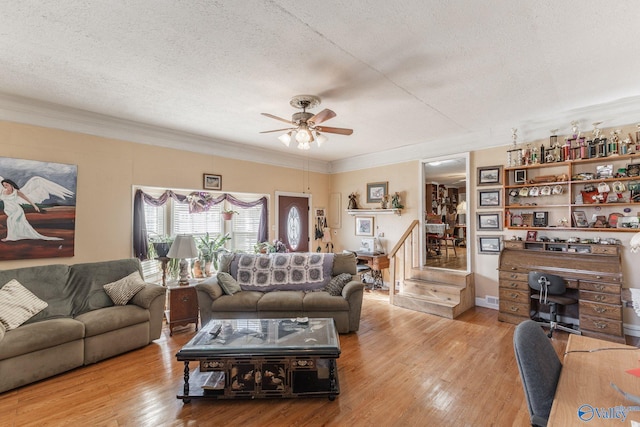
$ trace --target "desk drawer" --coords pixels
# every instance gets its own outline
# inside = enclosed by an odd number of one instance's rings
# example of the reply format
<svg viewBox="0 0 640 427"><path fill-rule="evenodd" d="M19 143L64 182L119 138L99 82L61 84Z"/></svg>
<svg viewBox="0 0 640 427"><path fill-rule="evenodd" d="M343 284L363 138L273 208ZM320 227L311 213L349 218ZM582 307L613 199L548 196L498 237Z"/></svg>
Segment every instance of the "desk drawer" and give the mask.
<svg viewBox="0 0 640 427"><path fill-rule="evenodd" d="M501 299L499 303L499 309L501 313L504 313L529 318L530 312L530 306L529 301L521 302L515 302Z"/></svg>
<svg viewBox="0 0 640 427"><path fill-rule="evenodd" d="M621 305L621 299L620 294L611 294L596 292L586 291L581 289L579 293L579 297L581 301L591 301L599 303L604 303L608 304Z"/></svg>
<svg viewBox="0 0 640 427"><path fill-rule="evenodd" d="M612 294L617 294L619 298L621 291L621 285L617 284L597 282L592 282L588 281L580 280L579 284L579 288L582 292L582 290L600 292Z"/></svg>
<svg viewBox="0 0 640 427"><path fill-rule="evenodd" d="M586 315L596 317L600 317L619 321L622 320L622 309L621 305L602 304L598 303L585 301L581 300L579 303L579 310L581 315Z"/></svg>
<svg viewBox="0 0 640 427"><path fill-rule="evenodd" d="M602 254L613 255L617 255L618 251L618 246L596 245L592 245L591 248L593 254Z"/></svg>
<svg viewBox="0 0 640 427"><path fill-rule="evenodd" d="M529 288L528 283L526 282L517 281L513 280L500 280L499 283L500 290L509 290L511 289L527 291Z"/></svg>
<svg viewBox="0 0 640 427"><path fill-rule="evenodd" d="M580 326L581 330L584 330L618 336L622 336L623 332L622 321L613 320L599 317L588 316L582 313L580 315Z"/></svg>
<svg viewBox="0 0 640 427"><path fill-rule="evenodd" d="M528 289L526 290L505 288L501 287L499 290L499 297L500 301L506 300L504 301L520 302L525 303L523 302L528 302L530 298ZM517 281L513 283L518 283Z"/></svg>
<svg viewBox="0 0 640 427"><path fill-rule="evenodd" d="M525 285L528 281L528 272L505 271L500 271L499 274L499 279L502 280L510 280L521 281L525 282Z"/></svg>

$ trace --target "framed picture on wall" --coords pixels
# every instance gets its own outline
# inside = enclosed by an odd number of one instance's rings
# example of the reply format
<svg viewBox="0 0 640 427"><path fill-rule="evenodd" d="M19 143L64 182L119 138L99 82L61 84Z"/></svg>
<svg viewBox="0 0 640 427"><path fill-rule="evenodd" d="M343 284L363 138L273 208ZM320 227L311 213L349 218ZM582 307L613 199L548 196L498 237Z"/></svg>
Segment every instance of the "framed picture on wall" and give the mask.
<svg viewBox="0 0 640 427"><path fill-rule="evenodd" d="M221 175L207 174L203 174L203 187L204 189L215 190L221 190Z"/></svg>
<svg viewBox="0 0 640 427"><path fill-rule="evenodd" d="M497 231L502 230L502 212L482 212L477 214L477 230L481 231L484 230L493 230Z"/></svg>
<svg viewBox="0 0 640 427"><path fill-rule="evenodd" d="M374 236L374 216L355 216L355 236Z"/></svg>
<svg viewBox="0 0 640 427"><path fill-rule="evenodd" d="M524 169L519 169L514 171L514 182L517 184L522 184L526 183L526 170Z"/></svg>
<svg viewBox="0 0 640 427"><path fill-rule="evenodd" d="M487 167L478 167L478 186L489 185L496 185L501 183L502 170L502 166L491 166Z"/></svg>
<svg viewBox="0 0 640 427"><path fill-rule="evenodd" d="M367 183L367 203L377 203L381 202L384 196L388 194L388 182L378 182L374 183Z"/></svg>
<svg viewBox="0 0 640 427"><path fill-rule="evenodd" d="M489 189L485 190L478 190L478 208L491 207L500 207L502 204L501 199L501 189Z"/></svg>
<svg viewBox="0 0 640 427"><path fill-rule="evenodd" d="M501 250L501 236L478 236L478 252L482 254L499 254Z"/></svg>

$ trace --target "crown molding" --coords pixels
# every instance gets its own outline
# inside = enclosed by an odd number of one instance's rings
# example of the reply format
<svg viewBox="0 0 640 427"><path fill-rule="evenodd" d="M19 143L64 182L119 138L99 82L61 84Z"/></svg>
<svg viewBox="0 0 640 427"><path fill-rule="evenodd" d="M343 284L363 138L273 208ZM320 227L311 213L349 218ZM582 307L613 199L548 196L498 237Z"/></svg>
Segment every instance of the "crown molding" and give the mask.
<svg viewBox="0 0 640 427"><path fill-rule="evenodd" d="M161 127L144 124L41 101L0 93L0 119L8 121L45 127L150 145L230 158L295 169L300 169L302 164L311 172L330 173L329 162L272 151L253 146L245 145Z"/></svg>

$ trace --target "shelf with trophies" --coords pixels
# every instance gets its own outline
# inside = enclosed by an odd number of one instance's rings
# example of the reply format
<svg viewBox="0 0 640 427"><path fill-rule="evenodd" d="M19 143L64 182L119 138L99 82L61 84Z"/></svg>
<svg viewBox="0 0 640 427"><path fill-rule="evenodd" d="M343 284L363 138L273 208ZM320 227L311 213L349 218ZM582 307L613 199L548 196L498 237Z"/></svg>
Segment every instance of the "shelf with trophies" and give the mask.
<svg viewBox="0 0 640 427"><path fill-rule="evenodd" d="M625 138L622 129L612 129L607 138L598 126L602 123L596 122L590 136L585 136L580 132L578 122L571 122L571 135L565 137L563 144L558 141L557 130L552 130L548 145L533 146L529 143L519 147L516 128L512 130L513 144L507 152L507 166L503 169L504 213L505 227L509 229L546 230L561 229L599 231L637 232L640 226L640 123L634 133L628 131Z"/></svg>

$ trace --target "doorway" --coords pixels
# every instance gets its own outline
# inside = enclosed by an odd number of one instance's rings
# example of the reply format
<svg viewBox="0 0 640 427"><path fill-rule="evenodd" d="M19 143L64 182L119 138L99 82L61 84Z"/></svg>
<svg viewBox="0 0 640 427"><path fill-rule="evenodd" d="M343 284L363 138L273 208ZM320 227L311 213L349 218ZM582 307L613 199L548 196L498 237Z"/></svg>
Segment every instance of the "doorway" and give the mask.
<svg viewBox="0 0 640 427"><path fill-rule="evenodd" d="M288 251L293 252L308 252L310 243L309 238L309 223L310 201L310 195L302 194L289 194L282 193L276 194L277 212L277 221L276 226L278 239L284 243Z"/></svg>
<svg viewBox="0 0 640 427"><path fill-rule="evenodd" d="M470 261L469 252L470 242L468 232L469 215L467 215L467 206L470 201L467 186L469 174L469 153L424 160L422 168L422 188L424 192L422 199L424 215L422 219L423 254L422 259L426 268L439 268L463 271L470 271Z"/></svg>

